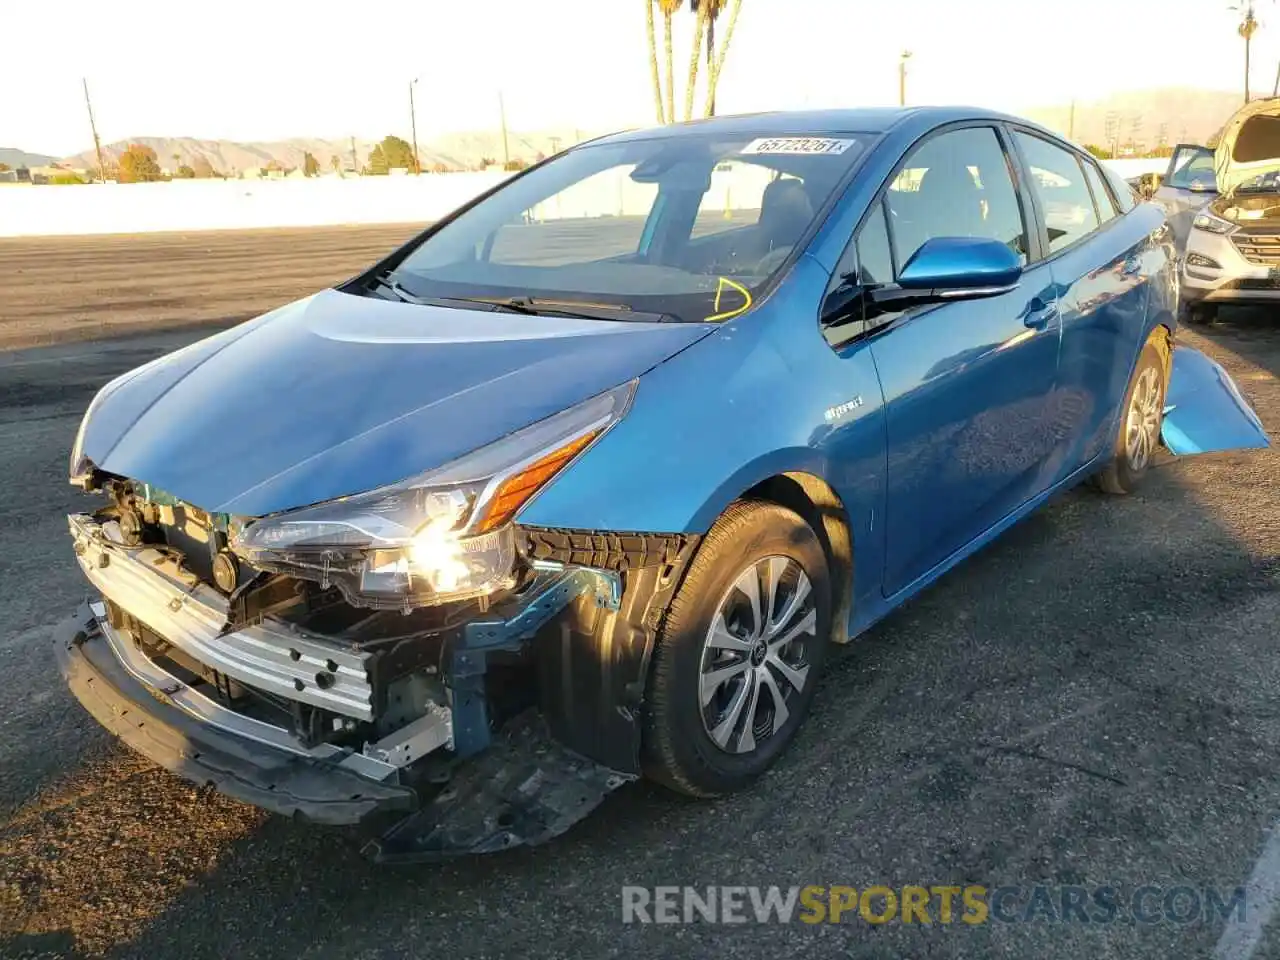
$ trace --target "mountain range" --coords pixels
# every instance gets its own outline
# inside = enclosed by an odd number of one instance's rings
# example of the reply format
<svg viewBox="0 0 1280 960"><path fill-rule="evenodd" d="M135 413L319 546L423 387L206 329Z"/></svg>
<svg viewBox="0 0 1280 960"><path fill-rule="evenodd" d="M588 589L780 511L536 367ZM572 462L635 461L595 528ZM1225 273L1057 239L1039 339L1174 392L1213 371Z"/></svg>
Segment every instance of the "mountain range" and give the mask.
<svg viewBox="0 0 1280 960"><path fill-rule="evenodd" d="M12 168L38 166L43 166L56 161L56 157L41 154L31 153L13 147L0 147L0 162Z"/></svg>
<svg viewBox="0 0 1280 960"><path fill-rule="evenodd" d="M1131 141L1149 148L1162 142L1171 146L1181 142L1204 143L1218 132L1227 120L1243 103L1242 93L1185 88L1164 88L1153 90L1116 93L1103 99L1075 102L1073 123L1071 103L1027 109L1023 112L1027 117L1071 137L1075 142L1105 146L1117 139L1123 144Z"/></svg>
<svg viewBox="0 0 1280 960"><path fill-rule="evenodd" d="M354 167L364 167L377 142L355 139L294 138L278 141L255 141L207 140L188 137L158 137L140 136L103 145L103 155L108 162L115 160L133 143L153 148L161 166L172 170L181 165L192 166L201 158L207 160L215 170L230 174L275 163L286 169L300 167L307 151L315 157L323 172L331 169L335 160L345 170ZM532 132L509 132L505 151L500 131L461 132L419 143L419 157L424 170L439 166L452 170L479 168L485 161L502 162L507 154L514 160L532 161L587 138L583 132L569 129ZM63 159L70 167L91 169L97 165L96 153L91 150Z"/></svg>
<svg viewBox="0 0 1280 960"><path fill-rule="evenodd" d="M1215 134L1243 100L1240 93L1189 88L1164 88L1149 90L1120 92L1101 99L1028 108L1021 113L1073 138L1076 142L1108 145L1115 140L1151 148L1161 143L1204 142ZM172 169L179 165L195 166L197 159L206 158L214 169L228 174L275 163L284 168L300 167L306 152L314 154L322 170L331 170L335 157L342 168L351 168L354 149L356 167L364 167L376 142L364 140L305 138L248 142L177 137L138 136L104 145L103 152L109 159L115 159L133 142L154 148L160 165ZM595 135L578 129L509 132L505 151L501 133L496 130L461 132L419 142L419 153L423 168L475 169L487 161L502 162L509 153L511 159L532 161ZM10 148L0 148L0 161L11 166L48 164L54 158ZM88 150L63 160L74 168L94 168L97 162L93 150Z"/></svg>

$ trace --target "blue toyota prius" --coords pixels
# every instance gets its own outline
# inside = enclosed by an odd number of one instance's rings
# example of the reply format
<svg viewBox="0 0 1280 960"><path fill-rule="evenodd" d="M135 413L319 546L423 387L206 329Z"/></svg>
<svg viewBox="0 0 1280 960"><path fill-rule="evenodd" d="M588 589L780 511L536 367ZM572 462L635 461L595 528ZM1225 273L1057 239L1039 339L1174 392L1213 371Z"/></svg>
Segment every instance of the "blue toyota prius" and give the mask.
<svg viewBox="0 0 1280 960"><path fill-rule="evenodd" d="M827 655L1062 489L1087 479L1112 495L1135 490L1158 456L1267 445L1260 422L1222 367L1176 340L1177 277L1170 233L1160 212L1077 147L1026 121L968 108L840 111L735 117L605 137L557 155L474 200L354 279L189 346L111 381L93 400L74 443L70 480L98 498L68 520L76 557L96 594L58 633L59 664L73 692L100 722L158 764L275 812L362 827L377 859L432 858L540 842L563 831L615 788L642 774L695 797L742 789L779 757L803 722Z"/></svg>

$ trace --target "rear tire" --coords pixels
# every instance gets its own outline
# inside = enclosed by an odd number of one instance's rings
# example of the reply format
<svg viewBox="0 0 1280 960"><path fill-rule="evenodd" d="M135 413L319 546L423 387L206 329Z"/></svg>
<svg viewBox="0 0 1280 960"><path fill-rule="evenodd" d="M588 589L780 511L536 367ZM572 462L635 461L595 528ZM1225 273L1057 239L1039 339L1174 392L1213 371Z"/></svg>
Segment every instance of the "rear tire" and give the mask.
<svg viewBox="0 0 1280 960"><path fill-rule="evenodd" d="M1113 459L1095 478L1096 485L1107 493L1123 495L1133 492L1148 472L1159 445L1164 406L1166 382L1164 357L1154 341L1149 341L1143 348L1124 398L1114 443Z"/></svg>
<svg viewBox="0 0 1280 960"><path fill-rule="evenodd" d="M761 775L789 745L807 714L824 660L830 632L831 590L825 554L815 533L794 511L768 502L740 501L730 506L704 539L670 607L655 647L645 722L644 767L646 775L676 791L696 797L711 797L741 789Z"/></svg>

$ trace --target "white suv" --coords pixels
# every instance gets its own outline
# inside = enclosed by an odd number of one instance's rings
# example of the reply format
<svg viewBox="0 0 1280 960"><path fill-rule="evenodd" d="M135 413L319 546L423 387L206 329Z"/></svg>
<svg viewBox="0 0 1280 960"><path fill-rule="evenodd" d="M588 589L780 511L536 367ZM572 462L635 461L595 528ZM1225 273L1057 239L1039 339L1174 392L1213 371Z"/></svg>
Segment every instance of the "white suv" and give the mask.
<svg viewBox="0 0 1280 960"><path fill-rule="evenodd" d="M1233 116L1223 129L1216 148L1181 145L1174 153L1165 180L1153 198L1165 206L1179 242L1186 238L1180 270L1182 318L1192 321L1212 320L1220 303L1280 302L1280 97L1250 102Z"/></svg>

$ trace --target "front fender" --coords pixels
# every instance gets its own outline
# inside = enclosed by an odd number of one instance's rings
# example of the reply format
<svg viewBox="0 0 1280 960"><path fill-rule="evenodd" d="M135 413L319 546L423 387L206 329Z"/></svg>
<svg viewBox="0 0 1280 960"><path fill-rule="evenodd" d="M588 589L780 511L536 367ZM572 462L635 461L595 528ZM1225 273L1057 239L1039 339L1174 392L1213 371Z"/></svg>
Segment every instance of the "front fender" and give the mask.
<svg viewBox="0 0 1280 960"><path fill-rule="evenodd" d="M1162 429L1162 441L1174 455L1190 455L1236 449L1267 448L1269 441L1260 419L1243 395L1229 373L1218 363L1194 348L1180 345L1174 349Z"/></svg>
<svg viewBox="0 0 1280 960"><path fill-rule="evenodd" d="M787 366L761 333L770 317L748 314L740 326L729 324L641 377L632 406L624 418L532 500L519 516L519 522L532 526L638 532L704 533L715 516L709 511L733 478L763 459L783 460L782 450L808 447L793 400L778 388L788 380Z"/></svg>

